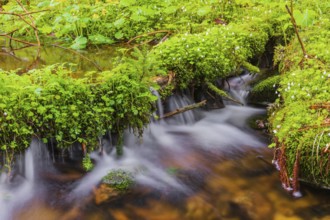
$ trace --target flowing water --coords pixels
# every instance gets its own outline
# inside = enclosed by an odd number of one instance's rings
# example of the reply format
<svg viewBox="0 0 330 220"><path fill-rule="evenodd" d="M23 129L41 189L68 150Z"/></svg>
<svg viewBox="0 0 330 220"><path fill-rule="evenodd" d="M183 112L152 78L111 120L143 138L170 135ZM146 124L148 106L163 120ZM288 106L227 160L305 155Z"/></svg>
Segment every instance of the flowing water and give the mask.
<svg viewBox="0 0 330 220"><path fill-rule="evenodd" d="M263 130L254 130L249 127L247 121L253 116L265 114L265 110L246 106L233 105L227 102L225 108L206 112L199 110L190 110L167 119L153 121L145 130L143 138L137 138L127 132L125 138L124 155L119 159L109 145L106 151L91 153L95 166L91 172L86 173L81 170L81 150L73 146L66 157L59 155L49 154L47 147L34 138L30 147L23 155L18 155L15 169L11 177L3 172L0 179L0 220L22 219L27 220L84 219L149 220L215 219L234 220L239 219L256 220L307 219L330 219L330 191L317 190L305 185L302 186L302 198L296 199L282 189L277 172L271 163L273 152L267 148L268 138ZM135 183L129 193L121 194L101 183L102 177L110 171L120 169L132 173ZM227 88L235 99L245 104L248 91L247 81L251 79L250 74L228 80ZM1 56L0 64L16 64L5 68L12 69L18 67L28 68L31 60L27 51L21 50L13 56L9 54L5 58ZM171 111L193 103L188 96L173 96L169 100L166 110ZM162 116L165 110L159 101L157 115ZM40 59L51 52L56 58L56 51L49 51L45 48ZM17 57L21 53L16 63L11 61ZM157 91L151 90L157 96Z"/></svg>

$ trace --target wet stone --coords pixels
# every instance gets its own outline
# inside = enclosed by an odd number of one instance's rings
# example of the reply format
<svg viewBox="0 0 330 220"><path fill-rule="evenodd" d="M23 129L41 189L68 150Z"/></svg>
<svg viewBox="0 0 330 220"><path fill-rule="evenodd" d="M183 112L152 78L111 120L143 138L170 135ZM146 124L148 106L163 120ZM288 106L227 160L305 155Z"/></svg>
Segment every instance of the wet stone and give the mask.
<svg viewBox="0 0 330 220"><path fill-rule="evenodd" d="M258 193L250 191L241 191L234 197L233 202L239 206L240 210L245 210L248 215L251 219L258 220L270 219L270 216L272 216L272 205L265 195Z"/></svg>
<svg viewBox="0 0 330 220"><path fill-rule="evenodd" d="M207 220L219 219L220 215L218 211L209 203L198 196L194 196L194 197L189 198L186 203L186 210L185 219L198 220L202 219Z"/></svg>
<svg viewBox="0 0 330 220"><path fill-rule="evenodd" d="M120 194L119 192L114 189L110 187L106 184L100 184L100 186L99 187L94 189L93 191L95 198L95 203L98 205L102 203L111 199L113 199L117 198Z"/></svg>

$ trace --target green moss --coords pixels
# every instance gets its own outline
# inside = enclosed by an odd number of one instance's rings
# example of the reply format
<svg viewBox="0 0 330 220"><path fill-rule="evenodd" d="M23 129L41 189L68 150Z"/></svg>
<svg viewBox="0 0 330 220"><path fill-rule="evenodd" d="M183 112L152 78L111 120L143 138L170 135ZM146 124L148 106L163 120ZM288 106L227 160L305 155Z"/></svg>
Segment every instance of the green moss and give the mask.
<svg viewBox="0 0 330 220"><path fill-rule="evenodd" d="M129 172L121 169L116 169L118 170L113 170L111 171L102 179L103 183L107 184L116 189L123 192L126 191L133 185L134 181L133 175Z"/></svg>

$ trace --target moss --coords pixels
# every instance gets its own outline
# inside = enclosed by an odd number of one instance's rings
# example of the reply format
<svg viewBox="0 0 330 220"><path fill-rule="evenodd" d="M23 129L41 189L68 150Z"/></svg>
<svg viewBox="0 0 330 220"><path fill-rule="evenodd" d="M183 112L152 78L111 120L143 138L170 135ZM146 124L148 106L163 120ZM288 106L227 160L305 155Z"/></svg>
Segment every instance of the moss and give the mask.
<svg viewBox="0 0 330 220"><path fill-rule="evenodd" d="M120 191L124 192L126 191L133 185L134 181L133 175L129 172L121 169L116 169L118 170L113 170L108 173L104 178L103 176L103 183L107 184L112 187Z"/></svg>

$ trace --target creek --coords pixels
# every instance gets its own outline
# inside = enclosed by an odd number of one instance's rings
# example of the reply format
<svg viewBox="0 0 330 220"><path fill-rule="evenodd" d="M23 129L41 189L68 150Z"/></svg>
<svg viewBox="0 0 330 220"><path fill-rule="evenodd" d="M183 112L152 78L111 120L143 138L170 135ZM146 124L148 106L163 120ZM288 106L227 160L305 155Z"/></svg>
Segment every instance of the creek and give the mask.
<svg viewBox="0 0 330 220"><path fill-rule="evenodd" d="M46 220L59 219L63 220L76 219L90 220L95 219L119 220L132 219L158 219L171 220L194 219L198 220L211 219L231 220L236 219L258 220L307 219L330 219L330 191L318 190L306 185L302 185L303 198L294 198L282 189L277 171L271 163L273 155L272 150L267 148L268 138L263 130L253 130L248 124L249 118L266 114L265 109L226 103L226 108L209 111L193 110L182 113L165 120L154 121L145 129L143 138L137 138L128 132L125 136L124 153L122 157L117 157L110 142L104 141L104 148L90 154L95 164L94 169L87 173L82 170L81 165L82 156L79 148L74 146L67 152L54 152L35 138L30 147L16 158L15 168L10 177L5 172L0 175L0 220L18 219L31 220L39 219ZM129 171L133 176L135 183L128 193L119 193L101 184L102 177L112 170L117 169ZM244 103L248 88L249 75L229 79L230 91L234 97ZM172 96L165 108L169 111L191 104L190 98L186 96ZM162 104L158 102L159 114L163 114ZM4 63L12 63L5 59ZM16 69L12 65L7 68Z"/></svg>

